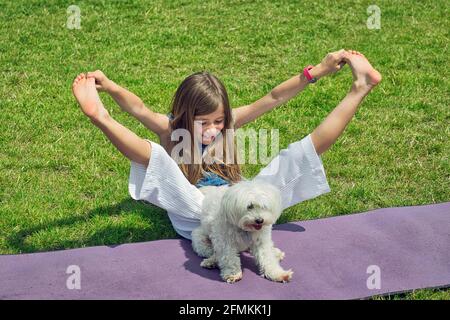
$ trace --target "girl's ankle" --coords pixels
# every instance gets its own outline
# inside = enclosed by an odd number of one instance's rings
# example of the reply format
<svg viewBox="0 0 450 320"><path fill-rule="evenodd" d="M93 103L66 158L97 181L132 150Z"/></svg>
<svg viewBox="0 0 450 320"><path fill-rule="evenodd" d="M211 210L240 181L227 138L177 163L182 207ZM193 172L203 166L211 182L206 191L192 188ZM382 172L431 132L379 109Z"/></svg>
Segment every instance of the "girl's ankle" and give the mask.
<svg viewBox="0 0 450 320"><path fill-rule="evenodd" d="M94 116L96 117L91 117L89 118L92 123L96 126L102 126L110 120L111 118L108 112L105 110L107 112L105 112L100 115Z"/></svg>
<svg viewBox="0 0 450 320"><path fill-rule="evenodd" d="M373 86L371 86L366 83L355 81L353 83L350 91L355 94L360 94L365 95L369 93L373 88Z"/></svg>

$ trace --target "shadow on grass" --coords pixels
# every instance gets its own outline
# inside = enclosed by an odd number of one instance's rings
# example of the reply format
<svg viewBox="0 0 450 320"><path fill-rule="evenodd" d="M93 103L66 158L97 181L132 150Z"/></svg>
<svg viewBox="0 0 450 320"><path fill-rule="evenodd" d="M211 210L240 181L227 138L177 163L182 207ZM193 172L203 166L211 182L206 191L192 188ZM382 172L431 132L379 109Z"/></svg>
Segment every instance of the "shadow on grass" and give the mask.
<svg viewBox="0 0 450 320"><path fill-rule="evenodd" d="M107 245L111 246L126 243L156 240L158 239L177 238L166 212L162 209L148 203L141 201L137 201L129 198L113 205L100 207L96 208L81 216L73 216L49 222L44 222L28 228L24 228L7 236L5 240L8 247L20 253L27 253L68 249L92 246ZM54 228L73 227L79 223L88 223L99 217L118 217L130 213L137 214L141 217L151 222L151 227L134 227L129 225L117 226L108 226L100 228L88 236L78 239L62 239L42 246L27 242L27 238L43 231L50 231Z"/></svg>

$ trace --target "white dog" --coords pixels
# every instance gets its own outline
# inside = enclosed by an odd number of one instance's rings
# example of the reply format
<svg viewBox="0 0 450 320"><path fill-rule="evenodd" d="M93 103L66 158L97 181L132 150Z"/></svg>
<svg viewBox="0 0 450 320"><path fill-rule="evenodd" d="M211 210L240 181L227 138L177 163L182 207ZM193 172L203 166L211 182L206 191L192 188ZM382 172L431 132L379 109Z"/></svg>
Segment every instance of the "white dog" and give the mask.
<svg viewBox="0 0 450 320"><path fill-rule="evenodd" d="M203 201L201 226L192 231L192 243L194 251L200 256L205 257L200 266L207 268L219 267L221 271L221 276L224 281L231 283L238 281L242 278L242 273L239 252L250 250L255 258L262 275L271 280L285 283L291 279L293 272L284 270L278 262L284 258L284 252L274 247L271 235L272 226L280 216L282 209L280 191L274 186L267 183L251 181L243 181L229 187L225 186L217 187L209 186L199 189L206 195Z"/></svg>

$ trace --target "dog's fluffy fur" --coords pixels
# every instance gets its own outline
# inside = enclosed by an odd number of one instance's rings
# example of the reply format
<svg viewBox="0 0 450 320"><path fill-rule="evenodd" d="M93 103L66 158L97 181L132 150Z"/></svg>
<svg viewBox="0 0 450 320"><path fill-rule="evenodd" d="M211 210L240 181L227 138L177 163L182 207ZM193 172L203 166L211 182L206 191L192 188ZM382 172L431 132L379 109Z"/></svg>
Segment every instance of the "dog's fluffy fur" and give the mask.
<svg viewBox="0 0 450 320"><path fill-rule="evenodd" d="M271 280L285 283L291 279L293 272L289 270L284 270L278 262L283 259L284 253L274 246L271 236L272 227L282 212L280 191L271 184L253 181L243 181L228 187L204 187L200 189L205 195L202 210L201 226L192 231L192 243L194 251L200 256L205 258L200 265L206 268L220 267L221 276L224 281L231 283L238 281L242 278L242 273L239 252L250 250L255 258L262 275Z"/></svg>

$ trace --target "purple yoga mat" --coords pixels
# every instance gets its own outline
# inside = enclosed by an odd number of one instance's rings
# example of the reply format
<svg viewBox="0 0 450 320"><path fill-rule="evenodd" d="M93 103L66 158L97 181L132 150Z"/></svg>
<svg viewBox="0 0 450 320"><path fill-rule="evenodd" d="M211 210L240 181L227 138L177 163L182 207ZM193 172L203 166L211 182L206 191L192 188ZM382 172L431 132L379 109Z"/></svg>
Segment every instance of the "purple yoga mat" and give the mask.
<svg viewBox="0 0 450 320"><path fill-rule="evenodd" d="M259 299L354 299L421 288L450 286L450 202L431 205L377 209L362 213L274 226L273 238L276 245L287 254L281 266L295 270L291 283L274 283L259 276L253 259L246 254L242 255L244 277L240 282L229 284L222 282L217 269L207 270L199 266L201 259L194 254L189 241L177 239L118 245L110 247L104 246L30 254L0 256L0 299ZM67 268L72 265L79 266L81 289L68 289L66 280L79 274L66 274ZM379 283L380 289L374 288Z"/></svg>

